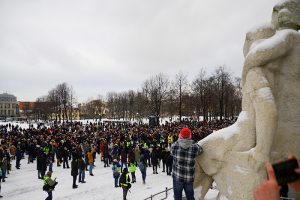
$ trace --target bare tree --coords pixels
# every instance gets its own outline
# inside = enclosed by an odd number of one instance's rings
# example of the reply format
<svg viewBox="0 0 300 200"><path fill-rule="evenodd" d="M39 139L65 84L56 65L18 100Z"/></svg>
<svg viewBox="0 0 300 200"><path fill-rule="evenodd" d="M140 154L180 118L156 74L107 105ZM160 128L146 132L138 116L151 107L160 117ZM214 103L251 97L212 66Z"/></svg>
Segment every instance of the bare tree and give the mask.
<svg viewBox="0 0 300 200"><path fill-rule="evenodd" d="M70 86L69 91L70 95L69 96L69 103L70 111L69 118L71 121L72 123L73 117L73 106L76 102L75 94L74 90L72 86Z"/></svg>
<svg viewBox="0 0 300 200"><path fill-rule="evenodd" d="M164 102L162 109L163 113L165 113L166 116L169 116L171 122L172 121L173 121L174 116L176 115L178 110L177 109L177 105L176 107L177 103L176 93L174 89L174 88L170 88L170 90L169 90L165 101Z"/></svg>
<svg viewBox="0 0 300 200"><path fill-rule="evenodd" d="M56 90L54 89L53 89L49 91L47 96L47 100L50 104L52 112L53 113L55 114L55 120L57 121L59 116L59 120L62 120L60 119L61 117L59 113L60 111L60 106L59 106L60 104L58 99ZM51 116L51 121L52 119L52 114Z"/></svg>
<svg viewBox="0 0 300 200"><path fill-rule="evenodd" d="M215 77L217 82L216 83L216 88L218 93L219 109L219 115L221 121L224 115L225 99L226 98L224 98L227 92L228 86L230 82L230 78L231 78L229 73L225 71L225 66L222 66L218 68L215 73Z"/></svg>
<svg viewBox="0 0 300 200"><path fill-rule="evenodd" d="M206 98L207 84L206 71L202 68L197 76L193 82L191 86L194 96L194 101L195 113L193 114L196 114L198 119L199 120L201 113L205 119L207 115L208 104L207 106Z"/></svg>
<svg viewBox="0 0 300 200"><path fill-rule="evenodd" d="M83 117L87 118L94 119L99 119L101 120L104 109L105 104L104 101L100 95L99 95L97 99L93 99L89 100L88 101L86 104L86 116Z"/></svg>
<svg viewBox="0 0 300 200"><path fill-rule="evenodd" d="M58 84L56 87L57 94L61 107L62 105L63 122L66 119L68 119L68 115L67 110L68 106L66 105L69 105L70 97L70 89L68 85L66 84L68 83L61 83L63 84Z"/></svg>
<svg viewBox="0 0 300 200"><path fill-rule="evenodd" d="M107 92L107 107L109 112L108 113L108 118L112 118L115 119L116 117L116 103L117 93L113 92L109 92L108 94Z"/></svg>
<svg viewBox="0 0 300 200"><path fill-rule="evenodd" d="M46 120L50 119L52 114L51 109L51 104L52 103L48 102L48 98L47 96L43 96L38 98L37 98L35 103L34 104L33 111L33 115L34 113L36 117L34 117L38 120L43 119L41 120Z"/></svg>
<svg viewBox="0 0 300 200"><path fill-rule="evenodd" d="M128 119L130 120L134 120L136 116L135 102L136 98L134 97L136 97L136 93L132 90L130 90L127 92L128 106Z"/></svg>
<svg viewBox="0 0 300 200"><path fill-rule="evenodd" d="M165 100L167 95L169 85L169 81L167 77L166 76L162 74L159 74L145 81L143 87L143 91L145 95L149 101L150 110L150 114L153 115L159 119L161 112L161 108L163 100Z"/></svg>
<svg viewBox="0 0 300 200"><path fill-rule="evenodd" d="M136 116L140 121L142 117L143 118L147 116L147 109L148 101L146 97L142 92L138 91L137 92L135 99L135 107L136 115L138 116Z"/></svg>
<svg viewBox="0 0 300 200"><path fill-rule="evenodd" d="M183 95L186 93L188 84L187 80L187 76L181 71L175 75L175 80L172 85L175 93L178 104L177 108L178 108L179 119L180 123L182 120L182 113L183 99Z"/></svg>
<svg viewBox="0 0 300 200"><path fill-rule="evenodd" d="M61 120L61 114L63 118L63 120L67 120L69 119L68 114L68 108L73 106L72 105L74 100L74 92L71 86L70 88L67 83L60 83L62 84L58 84L55 88L50 90L48 93L47 98L47 103L48 101L51 108L53 114L54 112L55 114L55 120Z"/></svg>

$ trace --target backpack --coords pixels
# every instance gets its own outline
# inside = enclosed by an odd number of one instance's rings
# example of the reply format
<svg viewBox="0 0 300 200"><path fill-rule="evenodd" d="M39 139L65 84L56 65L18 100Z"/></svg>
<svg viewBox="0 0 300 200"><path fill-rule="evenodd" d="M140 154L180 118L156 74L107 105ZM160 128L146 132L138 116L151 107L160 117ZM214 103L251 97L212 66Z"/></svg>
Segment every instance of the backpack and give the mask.
<svg viewBox="0 0 300 200"><path fill-rule="evenodd" d="M113 176L116 177L114 176L119 176L120 173L118 171L118 167L115 165L114 164L112 168L113 172Z"/></svg>
<svg viewBox="0 0 300 200"><path fill-rule="evenodd" d="M50 190L50 186L47 184L45 185L43 185L43 191L49 191Z"/></svg>

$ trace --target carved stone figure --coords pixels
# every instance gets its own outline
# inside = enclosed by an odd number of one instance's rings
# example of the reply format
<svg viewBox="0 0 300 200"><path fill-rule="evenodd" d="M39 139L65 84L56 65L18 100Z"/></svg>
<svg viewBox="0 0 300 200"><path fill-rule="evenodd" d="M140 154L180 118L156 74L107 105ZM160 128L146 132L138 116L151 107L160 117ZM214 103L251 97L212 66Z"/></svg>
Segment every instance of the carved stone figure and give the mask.
<svg viewBox="0 0 300 200"><path fill-rule="evenodd" d="M218 199L243 200L252 199L252 193L254 189L266 176L264 166L267 161L273 162L285 158L289 152L300 158L300 34L298 31L300 28L300 0L286 0L274 6L271 23L257 28L247 33L244 48L245 59L242 76L242 89L243 95L242 106L242 110L236 123L229 127L215 132L198 143L203 147L203 152L197 160L196 177L194 184L196 199L203 199L213 181L215 181L219 192Z"/></svg>

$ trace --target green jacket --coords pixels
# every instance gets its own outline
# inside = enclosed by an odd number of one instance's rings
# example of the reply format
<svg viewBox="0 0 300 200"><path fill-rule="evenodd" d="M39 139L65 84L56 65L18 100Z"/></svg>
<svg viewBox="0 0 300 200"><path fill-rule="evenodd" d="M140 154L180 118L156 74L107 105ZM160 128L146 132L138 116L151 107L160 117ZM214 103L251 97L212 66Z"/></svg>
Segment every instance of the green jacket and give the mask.
<svg viewBox="0 0 300 200"><path fill-rule="evenodd" d="M134 163L130 163L128 169L129 172L131 173L136 171L136 164Z"/></svg>
<svg viewBox="0 0 300 200"><path fill-rule="evenodd" d="M46 175L46 177L45 175L43 179L44 181L44 185L54 186L55 185L55 181L51 179L51 178Z"/></svg>

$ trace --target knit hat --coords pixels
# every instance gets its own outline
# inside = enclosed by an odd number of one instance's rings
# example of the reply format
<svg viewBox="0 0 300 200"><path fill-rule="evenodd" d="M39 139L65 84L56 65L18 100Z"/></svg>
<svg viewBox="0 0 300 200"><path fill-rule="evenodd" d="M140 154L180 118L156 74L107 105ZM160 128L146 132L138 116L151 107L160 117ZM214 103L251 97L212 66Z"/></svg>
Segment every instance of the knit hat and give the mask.
<svg viewBox="0 0 300 200"><path fill-rule="evenodd" d="M47 176L51 176L52 174L51 170L50 172L49 170L46 174Z"/></svg>
<svg viewBox="0 0 300 200"><path fill-rule="evenodd" d="M189 128L183 128L180 132L179 138L182 139L191 139L191 132Z"/></svg>

